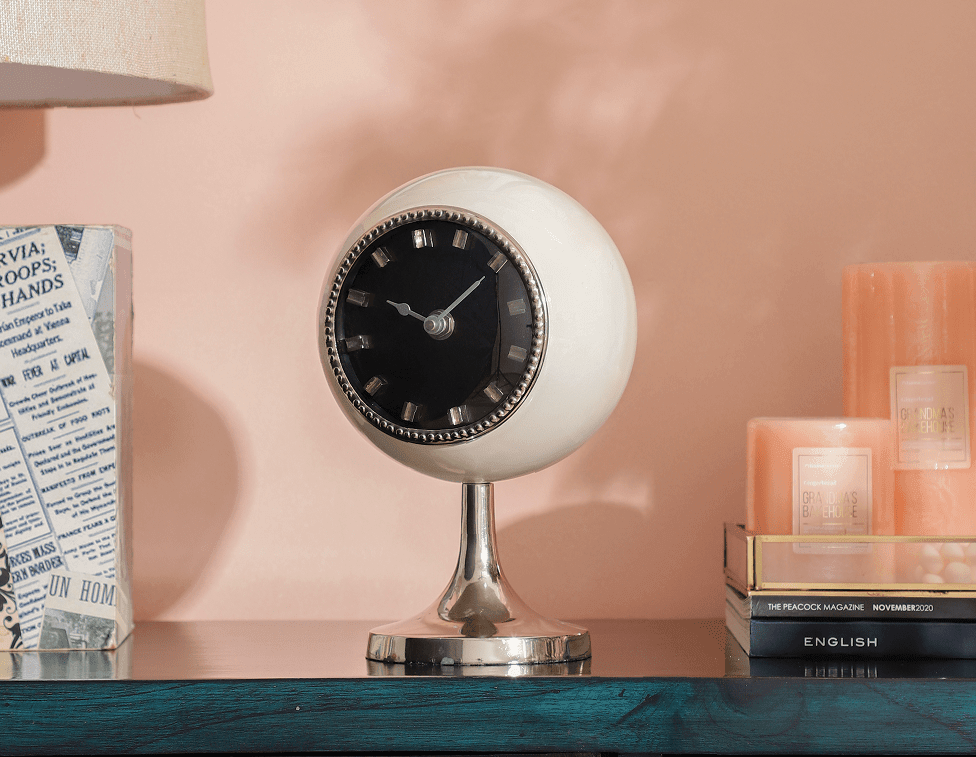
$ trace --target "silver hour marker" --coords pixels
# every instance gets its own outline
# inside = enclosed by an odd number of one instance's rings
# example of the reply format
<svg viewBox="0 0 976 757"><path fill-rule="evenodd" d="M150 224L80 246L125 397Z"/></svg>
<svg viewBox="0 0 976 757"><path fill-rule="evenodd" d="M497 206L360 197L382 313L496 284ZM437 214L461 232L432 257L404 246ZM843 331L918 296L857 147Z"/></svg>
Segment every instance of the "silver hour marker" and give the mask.
<svg viewBox="0 0 976 757"><path fill-rule="evenodd" d="M454 236L452 244L456 248L464 250L468 250L472 248L474 243L474 240L468 232L458 229Z"/></svg>
<svg viewBox="0 0 976 757"><path fill-rule="evenodd" d="M415 229L413 232L413 246L418 249L426 247L434 247L434 236L432 230L428 229Z"/></svg>
<svg viewBox="0 0 976 757"><path fill-rule="evenodd" d="M359 335L344 339L344 344L347 352L351 352L363 349L370 349L373 345L373 339L368 335Z"/></svg>
<svg viewBox="0 0 976 757"><path fill-rule="evenodd" d="M460 405L460 406L449 408L448 415L451 424L457 426L469 422L470 415L466 405Z"/></svg>
<svg viewBox="0 0 976 757"><path fill-rule="evenodd" d="M508 353L508 358L515 361L524 362L527 357L527 350L517 345L512 345Z"/></svg>
<svg viewBox="0 0 976 757"><path fill-rule="evenodd" d="M355 289L350 289L347 295L347 302L360 307L366 307L370 305L373 299L372 295L363 291Z"/></svg>
<svg viewBox="0 0 976 757"><path fill-rule="evenodd" d="M382 268L392 261L392 256L388 249L384 247L378 247L372 254L372 258L378 267Z"/></svg>
<svg viewBox="0 0 976 757"><path fill-rule="evenodd" d="M408 401L403 404L400 416L402 420L409 422L414 421L420 411L420 407L421 406Z"/></svg>
<svg viewBox="0 0 976 757"><path fill-rule="evenodd" d="M382 376L373 376L364 386L365 391L372 396L375 396L388 382Z"/></svg>
<svg viewBox="0 0 976 757"><path fill-rule="evenodd" d="M507 302L507 304L510 317L523 314L526 312L526 305L524 299L519 298L519 299Z"/></svg>
<svg viewBox="0 0 976 757"><path fill-rule="evenodd" d="M499 387L496 381L492 381L483 391L484 393L492 402L497 403L504 397L504 393Z"/></svg>
<svg viewBox="0 0 976 757"><path fill-rule="evenodd" d="M506 256L502 252L497 252L491 259L488 264L491 269L497 274L507 262Z"/></svg>

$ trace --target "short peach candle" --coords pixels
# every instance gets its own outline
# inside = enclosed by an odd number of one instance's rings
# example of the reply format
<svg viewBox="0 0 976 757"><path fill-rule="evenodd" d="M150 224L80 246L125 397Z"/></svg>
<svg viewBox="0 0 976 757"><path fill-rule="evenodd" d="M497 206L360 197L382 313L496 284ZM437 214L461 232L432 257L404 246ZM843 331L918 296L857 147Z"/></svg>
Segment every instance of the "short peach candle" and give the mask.
<svg viewBox="0 0 976 757"><path fill-rule="evenodd" d="M889 535L894 532L892 459L894 435L891 422L885 419L833 418L755 418L747 426L747 529L760 534L801 535ZM877 566L871 550L859 545L795 544L788 554L781 549L778 553L789 565L776 565L778 572L794 576L797 582L876 580L879 570L890 570L889 566Z"/></svg>
<svg viewBox="0 0 976 757"><path fill-rule="evenodd" d="M891 418L896 428L894 505L896 533L907 535L976 535L976 468L972 464L976 415L976 262L942 262L858 264L846 267L843 276L844 410L850 416Z"/></svg>

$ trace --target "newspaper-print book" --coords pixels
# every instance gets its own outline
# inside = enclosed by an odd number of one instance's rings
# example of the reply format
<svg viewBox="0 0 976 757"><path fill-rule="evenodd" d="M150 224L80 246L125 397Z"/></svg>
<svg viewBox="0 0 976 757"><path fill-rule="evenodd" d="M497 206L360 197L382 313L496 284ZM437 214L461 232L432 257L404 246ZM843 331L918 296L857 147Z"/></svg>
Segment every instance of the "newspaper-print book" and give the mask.
<svg viewBox="0 0 976 757"><path fill-rule="evenodd" d="M116 226L0 227L0 535L0 649L113 649L131 632L131 475L132 375L131 232Z"/></svg>

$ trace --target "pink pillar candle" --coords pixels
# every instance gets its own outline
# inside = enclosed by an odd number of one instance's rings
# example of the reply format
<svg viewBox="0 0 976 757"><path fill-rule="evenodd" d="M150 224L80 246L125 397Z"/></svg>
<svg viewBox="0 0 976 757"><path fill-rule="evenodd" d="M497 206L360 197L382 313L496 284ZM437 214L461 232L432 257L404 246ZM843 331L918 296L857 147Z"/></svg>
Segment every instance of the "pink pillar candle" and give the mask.
<svg viewBox="0 0 976 757"><path fill-rule="evenodd" d="M747 426L747 529L760 534L803 535L890 535L894 532L892 459L894 435L891 422L886 419L834 418L755 418ZM778 565L767 567L798 582L845 582L878 580L879 573L891 573L891 565L876 565L878 553L861 545L793 544L791 550L776 550Z"/></svg>
<svg viewBox="0 0 976 757"><path fill-rule="evenodd" d="M888 417L894 422L896 431L894 504L896 533L906 535L976 535L976 469L971 462L976 429L976 262L885 263L846 266L843 277L844 414L862 417Z"/></svg>

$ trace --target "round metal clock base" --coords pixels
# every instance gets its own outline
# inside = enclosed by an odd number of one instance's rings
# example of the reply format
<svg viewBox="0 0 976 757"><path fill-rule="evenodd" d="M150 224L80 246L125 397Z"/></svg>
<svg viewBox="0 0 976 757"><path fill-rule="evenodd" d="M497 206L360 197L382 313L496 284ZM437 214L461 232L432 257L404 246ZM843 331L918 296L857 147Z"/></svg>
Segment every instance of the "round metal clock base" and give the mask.
<svg viewBox="0 0 976 757"><path fill-rule="evenodd" d="M534 627L527 635L514 633L516 629L502 629L514 635L483 637L463 636L462 624L425 622L423 618L378 627L370 633L367 656L369 660L399 663L448 666L550 664L574 661L590 657L590 639L587 630L566 624L559 624L559 628L551 627L544 636L542 628ZM551 625L559 622L538 616L542 623Z"/></svg>
<svg viewBox="0 0 976 757"><path fill-rule="evenodd" d="M502 574L495 549L492 484L463 484L461 550L455 575L442 598L418 617L373 629L369 637L366 659L380 662L448 666L493 665L547 665L590 658L590 638L586 629L542 616L532 610L515 594Z"/></svg>

